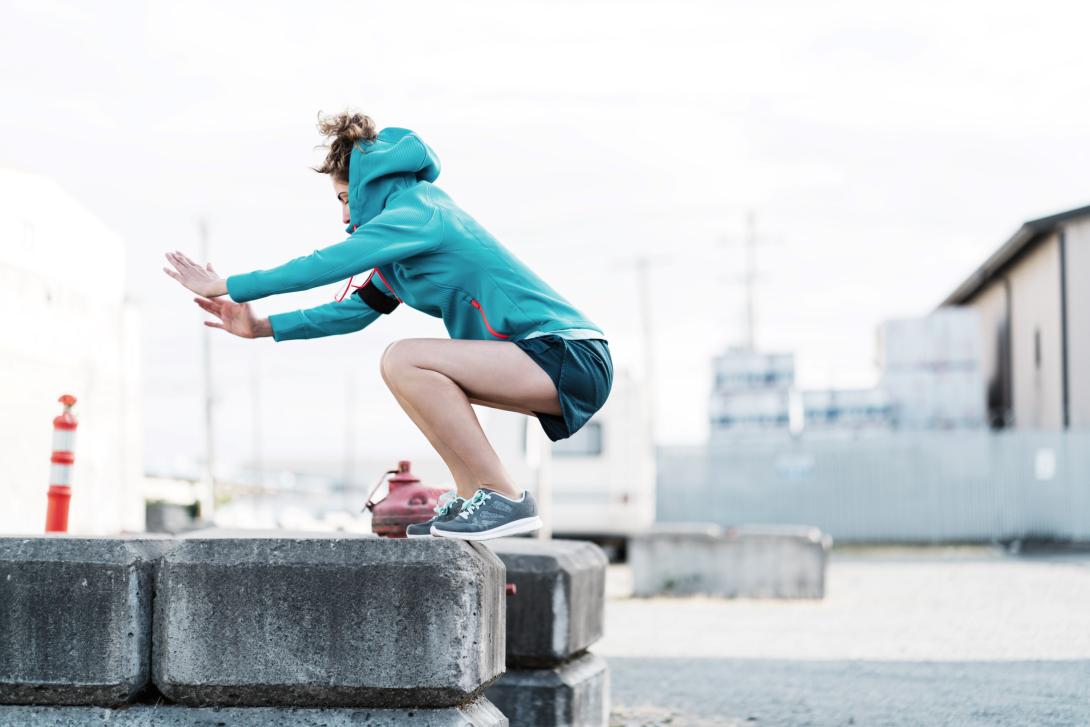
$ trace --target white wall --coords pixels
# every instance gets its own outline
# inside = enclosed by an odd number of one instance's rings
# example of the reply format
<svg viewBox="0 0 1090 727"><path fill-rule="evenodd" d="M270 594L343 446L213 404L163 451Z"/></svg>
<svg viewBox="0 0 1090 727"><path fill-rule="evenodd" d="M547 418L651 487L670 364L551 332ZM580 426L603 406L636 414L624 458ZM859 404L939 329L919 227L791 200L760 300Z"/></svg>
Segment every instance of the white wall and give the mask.
<svg viewBox="0 0 1090 727"><path fill-rule="evenodd" d="M1052 233L1023 257L1007 274L1011 282L1013 385L1015 428L1057 430L1062 427L1060 299L1058 234ZM1035 362L1035 331L1040 331L1040 365Z"/></svg>
<svg viewBox="0 0 1090 727"><path fill-rule="evenodd" d="M1090 287L1087 283L1090 279L1090 219L1084 218L1066 226L1066 236L1068 359L1070 423L1072 429L1090 429Z"/></svg>
<svg viewBox="0 0 1090 727"><path fill-rule="evenodd" d="M5 328L0 344L0 475L6 498L0 513L0 533L36 533L44 531L53 417L62 410L57 398L66 392L77 396L76 413L80 422L77 438L68 531L75 534L102 534L143 530L138 314L124 302L124 243L52 180L36 175L0 169L0 302Z"/></svg>

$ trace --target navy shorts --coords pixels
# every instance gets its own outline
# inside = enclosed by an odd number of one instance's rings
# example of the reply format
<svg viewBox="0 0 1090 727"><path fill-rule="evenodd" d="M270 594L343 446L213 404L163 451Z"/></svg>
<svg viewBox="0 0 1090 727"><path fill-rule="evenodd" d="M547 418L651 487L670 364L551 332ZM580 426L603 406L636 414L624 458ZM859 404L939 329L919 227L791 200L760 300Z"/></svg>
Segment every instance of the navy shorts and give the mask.
<svg viewBox="0 0 1090 727"><path fill-rule="evenodd" d="M561 415L534 412L549 439L555 441L569 437L577 431L600 409L607 399L612 388L613 370L611 357L606 340L600 339L566 339L556 335L549 334L514 342L548 373L556 386L562 411Z"/></svg>

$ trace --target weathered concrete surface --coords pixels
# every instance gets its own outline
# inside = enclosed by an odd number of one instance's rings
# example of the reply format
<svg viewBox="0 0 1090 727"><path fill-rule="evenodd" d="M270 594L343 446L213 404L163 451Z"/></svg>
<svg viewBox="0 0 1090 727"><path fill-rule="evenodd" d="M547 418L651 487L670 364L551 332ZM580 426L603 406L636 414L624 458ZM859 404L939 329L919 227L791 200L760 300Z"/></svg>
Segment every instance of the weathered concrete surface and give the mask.
<svg viewBox="0 0 1090 727"><path fill-rule="evenodd" d="M507 664L511 666L553 666L584 650L602 636L604 620L605 582L608 559L599 547L587 541L563 540L542 540L515 537L487 541L487 546L497 554L507 568L507 581L516 585L516 595L507 598Z"/></svg>
<svg viewBox="0 0 1090 727"><path fill-rule="evenodd" d="M1011 557L996 549L959 547L835 549L830 559L826 599L779 601L705 598L608 599L606 636L593 649L609 662L614 725L628 727L724 727L766 727L774 725L918 727L945 725L961 727L1065 727L1090 725L1090 557L1065 558ZM610 566L613 592L623 585L626 566ZM648 638L649 623L654 625L654 638Z"/></svg>
<svg viewBox="0 0 1090 727"><path fill-rule="evenodd" d="M156 560L173 541L158 536L108 537L74 537L63 533L0 537L0 703L23 704L93 704L115 706L128 702L149 682L153 580Z"/></svg>
<svg viewBox="0 0 1090 727"><path fill-rule="evenodd" d="M605 727L608 723L610 702L609 673L606 659L590 653L585 653L559 666L543 669L511 669L486 691L486 695L517 727Z"/></svg>
<svg viewBox="0 0 1090 727"><path fill-rule="evenodd" d="M288 537L282 532L271 537L192 533L183 538L162 560L156 590L152 671L155 683L167 698L189 706L404 707L448 707L466 703L502 673L504 666L504 565L484 546L448 539L397 540L322 534Z"/></svg>
<svg viewBox="0 0 1090 727"><path fill-rule="evenodd" d="M670 524L657 526L630 539L628 549L636 596L705 594L715 596L757 598L823 598L825 589L825 575L831 538L816 528L804 526L743 526L722 530L714 525L697 524L687 525Z"/></svg>
<svg viewBox="0 0 1090 727"><path fill-rule="evenodd" d="M0 725L17 725L21 727L85 727L89 725L117 725L121 727L426 727L508 727L510 721L486 699L480 698L464 706L432 709L316 708L268 707L188 707L177 705L133 705L124 709L105 709L97 707L68 707L0 706Z"/></svg>

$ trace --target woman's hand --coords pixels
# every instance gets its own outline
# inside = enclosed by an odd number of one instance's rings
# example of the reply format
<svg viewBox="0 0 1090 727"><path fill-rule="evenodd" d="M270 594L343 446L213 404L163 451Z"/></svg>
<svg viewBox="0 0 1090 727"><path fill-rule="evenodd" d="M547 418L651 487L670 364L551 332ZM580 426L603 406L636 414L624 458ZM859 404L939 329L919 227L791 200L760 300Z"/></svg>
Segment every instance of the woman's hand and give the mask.
<svg viewBox="0 0 1090 727"><path fill-rule="evenodd" d="M179 282L185 287L191 291L205 297L210 298L227 295L226 281L218 276L209 262L206 267L202 267L179 251L164 254L168 261L174 266L175 270L165 267L163 269L165 273Z"/></svg>
<svg viewBox="0 0 1090 727"><path fill-rule="evenodd" d="M200 308L218 318L220 322L210 321L205 321L206 326L221 329L243 338L250 338L267 337L272 335L272 330L268 318L257 318L254 314L248 303L239 304L227 299L221 299L195 298L194 300Z"/></svg>

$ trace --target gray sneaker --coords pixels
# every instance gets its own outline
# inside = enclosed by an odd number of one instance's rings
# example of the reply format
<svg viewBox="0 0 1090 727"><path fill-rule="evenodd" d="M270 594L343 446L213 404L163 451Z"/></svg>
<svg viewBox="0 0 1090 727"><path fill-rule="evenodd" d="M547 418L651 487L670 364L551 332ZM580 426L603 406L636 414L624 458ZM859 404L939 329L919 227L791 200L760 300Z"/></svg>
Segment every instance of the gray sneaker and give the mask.
<svg viewBox="0 0 1090 727"><path fill-rule="evenodd" d="M530 532L542 528L542 522L537 512L536 501L528 491L524 491L519 500L513 500L489 488L480 488L463 506L457 515L445 521L438 521L431 527L431 533L436 536L467 540L484 540Z"/></svg>
<svg viewBox="0 0 1090 727"><path fill-rule="evenodd" d="M427 521L407 525L406 534L408 538L417 538L432 537L431 528L433 524L451 519L458 515L466 500L456 495L454 490L449 490L441 494L435 508L436 515Z"/></svg>

